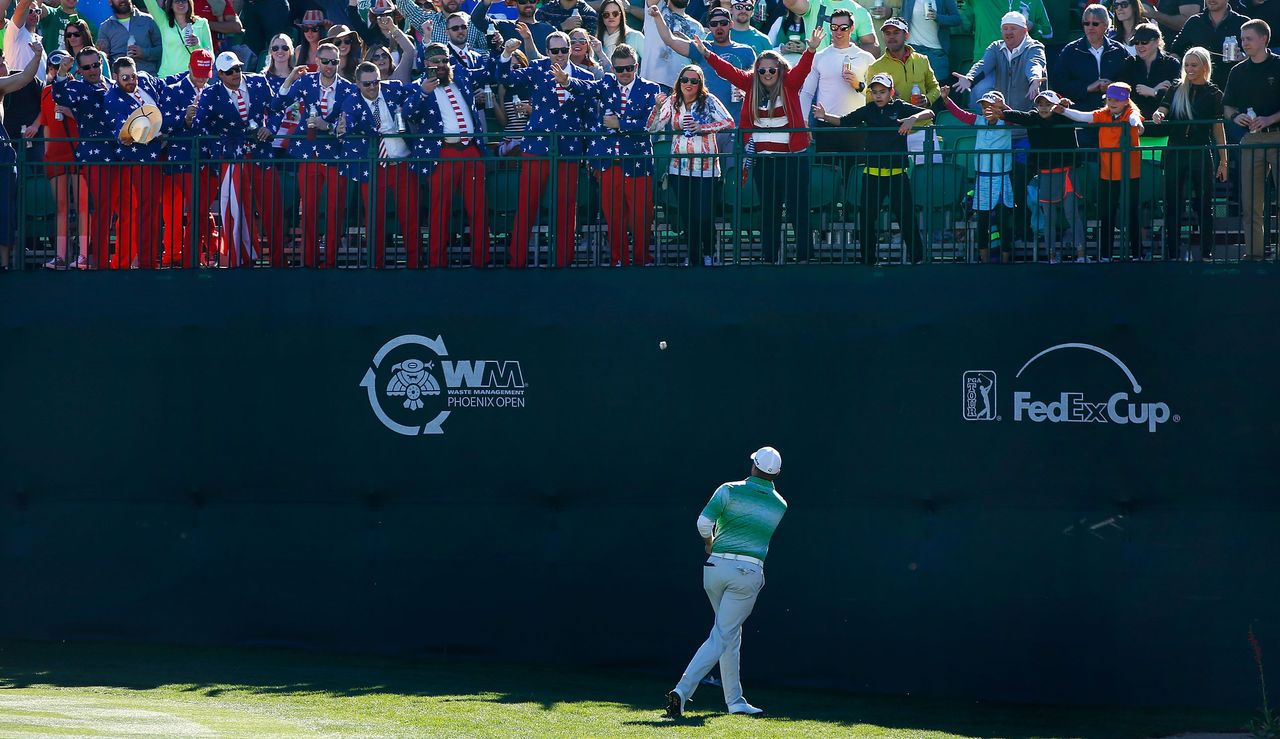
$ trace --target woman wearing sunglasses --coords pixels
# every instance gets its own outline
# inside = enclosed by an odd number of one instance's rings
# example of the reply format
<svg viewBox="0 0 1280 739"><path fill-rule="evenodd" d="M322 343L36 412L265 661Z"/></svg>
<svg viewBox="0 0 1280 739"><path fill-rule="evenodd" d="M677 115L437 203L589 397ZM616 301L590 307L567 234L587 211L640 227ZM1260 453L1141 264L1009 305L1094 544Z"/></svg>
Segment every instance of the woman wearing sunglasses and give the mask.
<svg viewBox="0 0 1280 739"><path fill-rule="evenodd" d="M715 202L716 187L721 175L716 133L733 127L734 121L724 104L714 95L708 92L703 71L698 65L686 65L678 72L676 88L670 96L659 95L647 125L651 132L670 128L682 133L671 138L672 157L666 177L667 186L674 190L675 210L688 239L690 266L711 265L714 246L714 209L709 205Z"/></svg>
<svg viewBox="0 0 1280 739"><path fill-rule="evenodd" d="M604 57L600 40L590 35L585 29L578 28L569 32L570 44L570 62L588 72L597 80L603 79L604 75L612 70L611 62Z"/></svg>
<svg viewBox="0 0 1280 739"><path fill-rule="evenodd" d="M393 54L389 47L380 44L371 46L365 56L365 61L371 62L378 68L380 79L409 83L416 56L416 47L406 33L396 25L387 30L392 40L398 47L399 55Z"/></svg>
<svg viewBox="0 0 1280 739"><path fill-rule="evenodd" d="M740 70L716 54L697 36L692 41L717 74L744 93L739 124L746 130L745 143L756 152L755 184L763 202L774 205L763 209L763 243L766 262L772 265L778 261L781 244L782 207L784 203L795 228L797 262L808 262L812 238L809 223L809 165L804 153L812 139L806 131L789 132L778 129L803 129L807 127L807 116L799 101L799 93L812 66L815 52L826 36L826 28L817 28L809 38L807 48L793 69L779 53L771 50L759 55L749 71Z"/></svg>
<svg viewBox="0 0 1280 739"><path fill-rule="evenodd" d="M198 48L213 51L211 31L207 20L195 14L191 0L162 0L145 0L146 9L157 21L162 43L162 53L158 74L162 77L179 74L188 71L191 52Z"/></svg>
<svg viewBox="0 0 1280 739"><path fill-rule="evenodd" d="M308 66L308 71L313 72L317 71L316 53L319 46L324 41L324 35L333 24L325 18L322 11L316 10L308 10L302 20L295 23L300 29L301 39L298 43L296 50L296 64Z"/></svg>
<svg viewBox="0 0 1280 739"><path fill-rule="evenodd" d="M611 59L615 47L625 43L633 49L638 60L643 58L644 35L641 31L629 29L624 6L617 0L606 0L600 5L599 12L600 20L596 34L603 48L604 57Z"/></svg>
<svg viewBox="0 0 1280 739"><path fill-rule="evenodd" d="M1113 27L1106 35L1125 47L1130 55L1136 55L1138 49L1130 42L1138 25L1148 22L1144 8L1139 0L1114 0L1110 5L1110 9L1113 16Z"/></svg>
<svg viewBox="0 0 1280 739"><path fill-rule="evenodd" d="M344 25L336 25L331 28L326 36L326 41L333 44L339 50L339 60L338 75L343 79L349 82L354 82L355 76L355 69L364 57L364 44L358 33Z"/></svg>
<svg viewBox="0 0 1280 739"><path fill-rule="evenodd" d="M93 36L88 24L82 17L69 22L63 31L64 48L73 58L82 49L94 44Z"/></svg>

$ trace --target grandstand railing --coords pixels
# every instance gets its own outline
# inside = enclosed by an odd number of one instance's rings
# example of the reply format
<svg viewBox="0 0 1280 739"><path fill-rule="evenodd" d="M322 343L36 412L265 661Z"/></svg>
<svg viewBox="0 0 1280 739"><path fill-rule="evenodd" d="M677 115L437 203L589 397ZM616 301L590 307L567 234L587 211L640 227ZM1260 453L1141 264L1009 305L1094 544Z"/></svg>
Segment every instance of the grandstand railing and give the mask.
<svg viewBox="0 0 1280 739"><path fill-rule="evenodd" d="M667 167L690 156L670 154L670 134L653 135L654 157L618 156L618 160L644 160L652 166L651 260L658 265L697 265L700 256L689 252L695 224L708 220L713 224L710 254L713 264L766 264L766 210L780 212L781 248L772 261L794 264L807 242L809 263L975 262L983 242L971 204L984 196L975 183L986 162L1010 151L977 149L978 126L939 124L917 128L901 189L911 188L913 220L922 244L917 260L904 245L904 224L882 208L867 220L863 199L867 169L891 167L894 153L810 150L789 156L803 161L809 233L796 233L797 215L783 206L776 183L757 190L761 157L745 151L740 130L720 134L726 148L716 156L722 175L710 191L679 192ZM1119 150L1083 148L1048 153L1015 147L1013 154L1022 170L1010 174L1018 209L1001 228L996 253L1013 262L1072 261L1080 250L1091 262L1099 258L1103 204L1099 199L1099 157L1121 157L1120 201L1137 198L1139 219L1131 223L1122 206L1115 223L1113 259L1184 260L1203 256L1194 233L1202 213L1215 216L1209 240L1215 259L1246 259L1240 203L1241 163L1262 155L1253 145L1229 144L1230 178L1207 186L1208 211L1184 191L1179 199L1181 247L1174 251L1164 165L1180 159L1206 157L1209 147L1171 147L1150 136L1139 145L1140 176L1131 179L1129 136L1122 134ZM228 266L228 228L216 202L210 213L194 213L237 161L209 160L192 144L189 158L140 165L45 162L33 154L49 139L16 141L18 182L16 267L37 266L55 255L59 222L56 193L65 196L68 261L91 252L81 234L96 242L103 229L97 219L114 208L125 220L148 199L159 208L160 233L140 235L118 226L109 231L107 267L129 268L139 239L154 240L153 267ZM394 195L346 181L333 210L337 233L328 234L329 203L317 202L315 228L303 227L299 160L282 157L263 162L271 167L246 181L268 194L247 232L257 256L245 266L298 266L308 252L302 234L315 234L317 266L373 268L381 248L385 268L404 267L414 249L425 268L436 198L425 176L409 182L420 193L416 233L404 233ZM487 225L483 240L490 264L508 264L514 223L522 197L521 168L535 162L547 165L550 175L529 239L528 266L607 266L615 263L594 169L601 159L584 153L560 153L562 146L606 135L602 132L527 134L548 139L551 154L540 157L489 156L458 160L484 164ZM1086 244L1063 249L1064 214L1047 224L1028 203L1026 184L1039 185L1036 171L1026 171L1026 155L1059 154L1075 166L1072 187L1080 192ZM452 266L471 264L470 219L464 216L464 192L458 192L446 228L446 263ZM554 175L564 165L578 165L574 203L577 225L567 261L555 249L567 182ZM361 160L325 159L317 163L377 170L381 162L427 163L420 159L385 160L372 145ZM1274 173L1266 179L1265 221L1269 258L1275 231ZM91 191L89 227L77 224L83 213L75 205ZM820 136L869 129L806 129ZM181 180L172 176L179 168L206 174ZM376 213L374 240L366 227L365 213ZM479 195L480 181L471 178L460 185ZM491 133L484 136L495 147L505 136ZM406 142L433 137L404 134ZM78 138L79 147L96 143Z"/></svg>

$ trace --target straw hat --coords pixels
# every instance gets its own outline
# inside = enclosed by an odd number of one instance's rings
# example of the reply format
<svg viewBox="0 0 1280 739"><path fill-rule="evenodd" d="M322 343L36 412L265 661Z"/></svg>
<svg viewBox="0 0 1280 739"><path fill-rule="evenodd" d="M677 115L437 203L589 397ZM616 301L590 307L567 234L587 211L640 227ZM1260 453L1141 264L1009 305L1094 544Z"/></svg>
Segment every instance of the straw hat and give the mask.
<svg viewBox="0 0 1280 739"><path fill-rule="evenodd" d="M161 112L155 105L143 104L129 115L123 123L119 136L122 138L127 131L134 144L147 144L154 140L161 130L163 118Z"/></svg>

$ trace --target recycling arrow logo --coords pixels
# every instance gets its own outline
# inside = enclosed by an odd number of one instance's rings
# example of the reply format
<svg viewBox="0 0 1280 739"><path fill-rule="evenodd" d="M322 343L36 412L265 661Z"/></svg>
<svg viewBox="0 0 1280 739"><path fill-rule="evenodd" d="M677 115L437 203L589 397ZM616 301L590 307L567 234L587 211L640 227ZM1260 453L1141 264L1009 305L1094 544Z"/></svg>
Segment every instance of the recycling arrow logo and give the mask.
<svg viewBox="0 0 1280 739"><path fill-rule="evenodd" d="M441 358L449 356L442 335L432 339L419 335L403 335L386 342L376 353L358 385L366 389L370 406L378 420L387 428L401 435L414 436L444 433L443 424L452 412L441 409L429 420L419 424L403 423L391 417L383 401L385 395L388 405L396 409L401 418L411 417L425 410L424 397L440 395L440 385L430 374L434 362L425 361L415 352L403 361L393 363L384 370L384 366L393 351L398 356L409 353L404 347L421 347ZM390 377L380 382L379 377L389 373Z"/></svg>

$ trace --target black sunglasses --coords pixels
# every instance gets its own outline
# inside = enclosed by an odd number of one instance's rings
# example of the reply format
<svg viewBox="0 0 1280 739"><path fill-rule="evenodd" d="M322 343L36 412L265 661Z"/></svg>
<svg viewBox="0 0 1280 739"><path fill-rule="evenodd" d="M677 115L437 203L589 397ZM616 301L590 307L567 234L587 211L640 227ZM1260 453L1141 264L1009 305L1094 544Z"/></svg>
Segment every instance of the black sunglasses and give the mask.
<svg viewBox="0 0 1280 739"><path fill-rule="evenodd" d="M318 58L317 61L319 64L327 66L335 66L339 64L339 61L335 59Z"/></svg>
<svg viewBox="0 0 1280 739"><path fill-rule="evenodd" d="M701 84L701 80L699 78L687 77L680 77L678 81L681 84Z"/></svg>
<svg viewBox="0 0 1280 739"><path fill-rule="evenodd" d="M96 69L100 69L102 65L100 61L90 64L79 65L79 69L83 71L87 71Z"/></svg>
<svg viewBox="0 0 1280 739"><path fill-rule="evenodd" d="M379 84L379 80L364 80L359 82L361 87L366 88L374 86Z"/></svg>
<svg viewBox="0 0 1280 739"><path fill-rule="evenodd" d="M65 35L66 38L82 38L83 34L79 32L72 32L68 31Z"/></svg>
<svg viewBox="0 0 1280 739"><path fill-rule="evenodd" d="M320 33L321 29L317 27L303 27L303 34L310 33Z"/></svg>
<svg viewBox="0 0 1280 739"><path fill-rule="evenodd" d="M385 53L377 53L372 55L371 59L375 61L388 60L392 59L390 55Z"/></svg>
<svg viewBox="0 0 1280 739"><path fill-rule="evenodd" d="M547 51L550 54L566 54L570 51L568 47L548 47Z"/></svg>
<svg viewBox="0 0 1280 739"><path fill-rule="evenodd" d="M831 30L837 32L842 32L850 30L852 26L851 24L839 24L832 22L830 25Z"/></svg>
<svg viewBox="0 0 1280 739"><path fill-rule="evenodd" d="M1130 3L1126 1L1117 2L1112 5L1114 9L1131 7Z"/></svg>
<svg viewBox="0 0 1280 739"><path fill-rule="evenodd" d="M242 66L237 65L228 70L221 71L222 74L229 76L239 74L242 72Z"/></svg>
<svg viewBox="0 0 1280 739"><path fill-rule="evenodd" d="M467 25L457 25L455 26L450 26L446 29L449 31L458 31L467 29Z"/></svg>
<svg viewBox="0 0 1280 739"><path fill-rule="evenodd" d="M718 27L722 27L730 25L729 21L720 20L718 21L712 21L708 23L708 26L713 28Z"/></svg>
<svg viewBox="0 0 1280 739"><path fill-rule="evenodd" d="M775 67L768 68L759 68L756 70L758 75L764 76L765 75L773 75L778 73L779 68Z"/></svg>
<svg viewBox="0 0 1280 739"><path fill-rule="evenodd" d="M602 18L610 18L617 17L621 15L621 11L607 11L600 14Z"/></svg>
<svg viewBox="0 0 1280 739"><path fill-rule="evenodd" d="M270 52L284 51L288 51L290 50L288 46L278 45L274 45L270 47Z"/></svg>
<svg viewBox="0 0 1280 739"><path fill-rule="evenodd" d="M1100 21L1083 21L1081 25L1088 27L1095 27L1105 25Z"/></svg>
<svg viewBox="0 0 1280 739"><path fill-rule="evenodd" d="M347 38L341 38L336 41L340 45L351 45L354 43L353 39Z"/></svg>
<svg viewBox="0 0 1280 739"><path fill-rule="evenodd" d="M615 65L614 69L616 73L628 73L633 72L636 68L636 64L632 64L628 65Z"/></svg>

